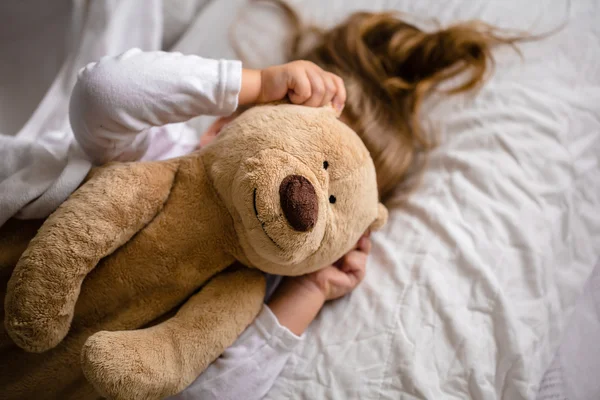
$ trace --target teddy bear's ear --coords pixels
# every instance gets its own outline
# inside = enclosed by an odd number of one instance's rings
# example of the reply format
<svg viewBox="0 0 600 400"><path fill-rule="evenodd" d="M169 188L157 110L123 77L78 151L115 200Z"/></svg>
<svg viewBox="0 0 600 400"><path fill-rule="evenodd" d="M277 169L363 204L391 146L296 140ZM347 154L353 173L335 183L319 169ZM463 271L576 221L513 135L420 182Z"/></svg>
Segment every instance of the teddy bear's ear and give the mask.
<svg viewBox="0 0 600 400"><path fill-rule="evenodd" d="M380 202L378 205L378 214L376 220L370 225L369 230L370 231L376 231L382 228L386 223L388 219L388 211L386 207L382 204Z"/></svg>

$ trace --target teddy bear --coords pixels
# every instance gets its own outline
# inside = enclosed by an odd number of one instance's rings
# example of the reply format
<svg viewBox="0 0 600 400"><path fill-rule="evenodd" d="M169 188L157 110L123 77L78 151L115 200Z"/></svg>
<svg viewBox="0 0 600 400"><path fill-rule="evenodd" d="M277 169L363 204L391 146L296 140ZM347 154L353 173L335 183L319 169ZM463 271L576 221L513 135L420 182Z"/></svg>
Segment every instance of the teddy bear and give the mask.
<svg viewBox="0 0 600 400"><path fill-rule="evenodd" d="M357 134L338 119L332 107L315 108L286 104L253 106L227 125L213 143L190 155L164 161L113 163L93 170L85 183L45 220L19 259L5 288L5 331L0 333L0 383L6 398L70 398L159 399L182 391L241 334L260 311L265 291L264 273L293 276L309 273L335 261L352 248L365 231L379 229L387 220L387 211L378 198L375 171L370 155Z"/></svg>

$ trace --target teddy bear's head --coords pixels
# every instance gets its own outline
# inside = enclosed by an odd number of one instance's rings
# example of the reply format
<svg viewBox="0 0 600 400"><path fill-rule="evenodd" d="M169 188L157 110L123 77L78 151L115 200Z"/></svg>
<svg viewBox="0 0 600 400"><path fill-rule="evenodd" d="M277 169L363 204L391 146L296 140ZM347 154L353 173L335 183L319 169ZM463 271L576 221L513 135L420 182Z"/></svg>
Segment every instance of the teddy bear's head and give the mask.
<svg viewBox="0 0 600 400"><path fill-rule="evenodd" d="M367 229L379 229L387 220L387 210L379 203L374 165L366 148L356 133L338 119L331 107L315 108L286 104L255 107L245 112L224 128L218 138L205 149L205 161L214 186L233 219L241 254L236 255L247 263L268 273L283 275L297 275L311 272L333 262L347 252Z"/></svg>

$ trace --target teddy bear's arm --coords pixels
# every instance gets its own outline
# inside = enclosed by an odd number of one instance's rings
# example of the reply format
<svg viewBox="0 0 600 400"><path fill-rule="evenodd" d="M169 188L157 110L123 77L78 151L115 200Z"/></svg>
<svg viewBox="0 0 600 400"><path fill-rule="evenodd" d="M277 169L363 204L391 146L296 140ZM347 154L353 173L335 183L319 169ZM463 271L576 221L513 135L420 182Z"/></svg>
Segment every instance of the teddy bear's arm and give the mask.
<svg viewBox="0 0 600 400"><path fill-rule="evenodd" d="M95 171L94 176L69 197L43 224L20 259L8 283L5 304L5 325L7 331L16 344L28 351L41 352L54 347L64 338L69 329L75 306L83 280L102 258L111 253L126 242L159 212L169 195L177 168L176 162L114 164Z"/></svg>
<svg viewBox="0 0 600 400"><path fill-rule="evenodd" d="M117 400L146 399L161 399L179 392L190 384L229 346L234 342L260 311L265 293L265 277L260 271L243 268L222 273L213 278L199 293L191 297L173 317L153 327L133 331L99 332L89 338L82 350L82 366L86 377L101 394Z"/></svg>
<svg viewBox="0 0 600 400"><path fill-rule="evenodd" d="M4 225L0 227L0 277L7 279L17 263L21 255L25 250L29 242L35 235L43 221L41 220L18 220L13 218L8 220Z"/></svg>

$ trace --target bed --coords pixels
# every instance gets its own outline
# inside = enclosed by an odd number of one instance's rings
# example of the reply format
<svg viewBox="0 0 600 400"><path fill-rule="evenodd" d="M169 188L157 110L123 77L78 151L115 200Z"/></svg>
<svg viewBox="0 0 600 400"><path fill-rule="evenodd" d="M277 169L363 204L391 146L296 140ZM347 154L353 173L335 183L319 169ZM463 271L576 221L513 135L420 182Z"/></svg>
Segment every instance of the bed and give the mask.
<svg viewBox="0 0 600 400"><path fill-rule="evenodd" d="M569 369L554 358L583 288L600 258L600 8L596 0L521 1L438 0L330 0L289 1L305 20L328 27L354 10L398 9L421 24L434 17L441 25L476 17L501 27L543 33L564 25L563 29L546 39L521 45L523 59L508 48L497 52L497 70L491 81L475 96L430 99L423 116L425 125L441 134L443 144L433 153L421 186L403 208L392 210L387 228L376 236L365 283L349 297L327 306L313 324L266 399L535 399L547 367ZM235 57L229 38L231 23L237 24L234 36L252 66L281 61L286 22L271 9L255 6L248 9L245 0L207 1L174 49L214 57ZM201 130L210 120L202 117L192 122ZM243 8L244 18L236 19Z"/></svg>

